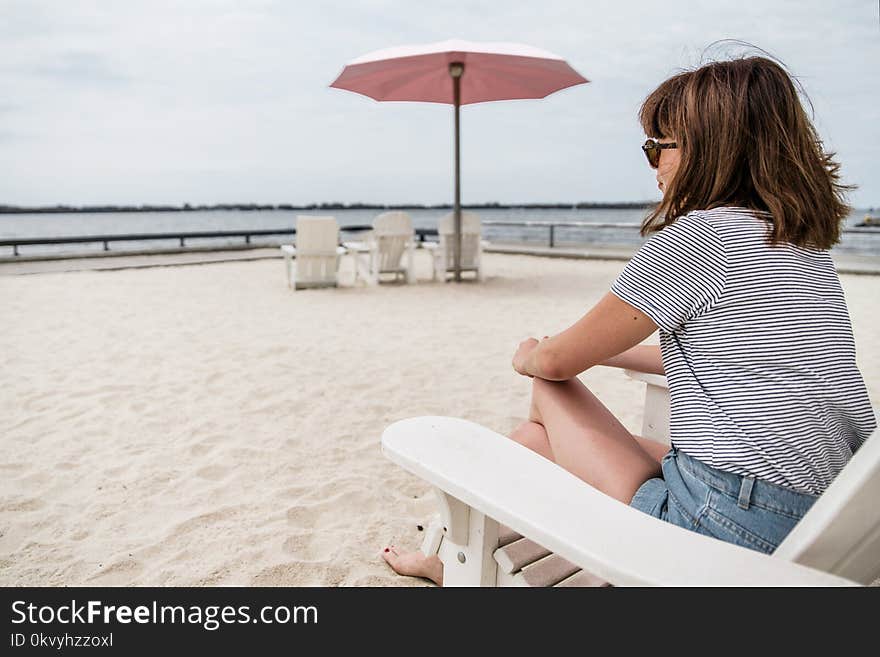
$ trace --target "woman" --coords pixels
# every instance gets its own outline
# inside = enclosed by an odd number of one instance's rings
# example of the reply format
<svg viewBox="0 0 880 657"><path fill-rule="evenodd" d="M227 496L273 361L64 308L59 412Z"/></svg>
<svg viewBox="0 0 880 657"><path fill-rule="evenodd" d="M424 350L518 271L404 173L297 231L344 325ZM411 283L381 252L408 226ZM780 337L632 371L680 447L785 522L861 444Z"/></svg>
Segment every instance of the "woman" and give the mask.
<svg viewBox="0 0 880 657"><path fill-rule="evenodd" d="M644 101L639 119L649 139L643 147L664 198L642 225L642 235L650 235L601 300L571 327L552 338L522 341L512 360L516 372L534 378L529 419L510 436L616 499L673 524L766 553L772 552L831 482L877 425L857 363L847 304L829 251L848 212L833 155L825 153L788 74L776 63L760 56L709 64L666 80ZM671 450L629 432L576 377L597 364L667 375L671 398ZM442 564L435 555L401 554L393 546L383 556L397 572L442 581ZM660 347L638 345L659 328Z"/></svg>

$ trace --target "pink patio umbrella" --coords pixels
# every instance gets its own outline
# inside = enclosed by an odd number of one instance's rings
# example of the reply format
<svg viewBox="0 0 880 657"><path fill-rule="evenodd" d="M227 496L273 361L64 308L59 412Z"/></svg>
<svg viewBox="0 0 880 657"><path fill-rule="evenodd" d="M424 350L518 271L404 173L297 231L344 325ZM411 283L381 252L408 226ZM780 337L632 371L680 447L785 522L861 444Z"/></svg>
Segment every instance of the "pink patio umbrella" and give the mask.
<svg viewBox="0 0 880 657"><path fill-rule="evenodd" d="M353 91L380 101L416 101L454 104L455 139L454 264L456 282L461 280L460 263L461 239L459 110L461 105L500 100L543 98L561 89L588 82L558 55L527 45L512 43L487 43L450 40L431 44L402 46L380 50L362 56L348 63L330 87Z"/></svg>

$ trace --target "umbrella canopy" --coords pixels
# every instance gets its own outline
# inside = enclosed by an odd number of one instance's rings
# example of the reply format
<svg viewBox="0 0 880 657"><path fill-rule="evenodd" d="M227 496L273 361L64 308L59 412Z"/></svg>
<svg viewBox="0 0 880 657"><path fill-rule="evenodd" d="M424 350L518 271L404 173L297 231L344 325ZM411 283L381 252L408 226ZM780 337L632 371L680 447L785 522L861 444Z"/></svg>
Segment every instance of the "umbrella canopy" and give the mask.
<svg viewBox="0 0 880 657"><path fill-rule="evenodd" d="M588 82L558 55L528 45L512 43L483 43L458 40L449 40L431 44L402 46L380 50L362 56L348 63L330 87L353 91L379 101L416 101L452 104L455 109L455 229L454 250L455 278L460 281L460 164L459 109L461 105L500 100L542 98L561 89Z"/></svg>

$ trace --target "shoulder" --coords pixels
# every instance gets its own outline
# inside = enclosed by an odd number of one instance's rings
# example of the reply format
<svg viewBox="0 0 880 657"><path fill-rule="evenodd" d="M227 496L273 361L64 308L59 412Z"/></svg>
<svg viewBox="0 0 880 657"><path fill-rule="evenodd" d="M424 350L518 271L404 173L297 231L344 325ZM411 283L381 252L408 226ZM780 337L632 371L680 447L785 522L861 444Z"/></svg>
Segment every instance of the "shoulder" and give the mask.
<svg viewBox="0 0 880 657"><path fill-rule="evenodd" d="M677 218L652 236L659 242L663 244L686 244L721 243L719 227L717 225L718 218L710 211L700 211L690 212Z"/></svg>
<svg viewBox="0 0 880 657"><path fill-rule="evenodd" d="M772 226L772 217L769 212L758 211L739 207L719 207L710 209L692 211L678 218L659 233L670 231L665 238L669 240L684 239L692 239L727 246L754 244L763 244Z"/></svg>
<svg viewBox="0 0 880 657"><path fill-rule="evenodd" d="M710 209L693 211L684 216L692 222L699 222L710 225L720 233L743 232L764 232L772 223L772 216L769 212L740 207L725 206Z"/></svg>

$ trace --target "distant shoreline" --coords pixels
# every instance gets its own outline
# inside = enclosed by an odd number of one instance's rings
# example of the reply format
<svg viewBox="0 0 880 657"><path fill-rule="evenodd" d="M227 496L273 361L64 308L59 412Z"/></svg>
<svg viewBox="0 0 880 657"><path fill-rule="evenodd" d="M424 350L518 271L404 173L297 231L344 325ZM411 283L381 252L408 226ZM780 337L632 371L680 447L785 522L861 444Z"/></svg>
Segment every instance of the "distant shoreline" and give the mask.
<svg viewBox="0 0 880 657"><path fill-rule="evenodd" d="M0 214L117 213L178 212L223 211L267 211L308 210L312 211L345 210L402 210L409 209L432 210L452 209L452 204L425 205L421 204L391 204L387 205L355 203L316 203L305 205L281 204L257 204L175 205L142 205L68 206L64 205L31 207L0 205ZM512 204L489 203L477 204L463 204L462 209L646 209L654 207L656 202L639 202L595 203L586 202L572 203L534 203Z"/></svg>

